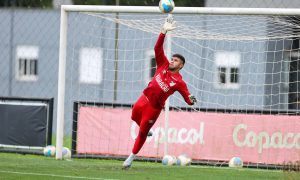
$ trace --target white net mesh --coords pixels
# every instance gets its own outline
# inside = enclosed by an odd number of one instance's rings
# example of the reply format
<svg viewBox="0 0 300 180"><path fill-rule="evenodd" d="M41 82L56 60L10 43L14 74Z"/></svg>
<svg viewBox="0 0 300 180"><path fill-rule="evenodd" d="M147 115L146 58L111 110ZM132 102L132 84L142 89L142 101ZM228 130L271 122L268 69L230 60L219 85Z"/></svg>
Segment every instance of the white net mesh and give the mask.
<svg viewBox="0 0 300 180"><path fill-rule="evenodd" d="M177 14L173 16L177 23L177 29L171 34L172 42L172 54L179 53L185 56L186 64L181 73L190 91L199 101L195 106L188 107L178 92L171 96L170 101L171 110L169 118L169 131L164 130L164 111L154 126L154 136L148 139L139 156L146 158L160 158L164 155L165 136L168 135L168 153L175 156L186 154L196 162L214 163L218 165L226 164L231 157L238 156L244 160L246 166L262 164L272 164L276 167L285 162L299 160L300 136L298 131L300 123L297 119L298 110L297 97L299 89L299 54L299 21L297 16L249 16L181 15ZM68 29L67 69L66 126L67 134L73 133L73 150L80 155L95 157L101 155L125 156L131 152L136 134L138 129L130 119L130 107L139 97L153 74L155 65L153 49L165 16L160 14L139 14L121 13L117 14L93 13L70 13ZM73 101L80 103L73 109Z"/></svg>
<svg viewBox="0 0 300 180"><path fill-rule="evenodd" d="M264 16L242 16L222 15L200 16L196 17L192 15L181 15L181 17L177 18L177 29L173 32L173 36L187 39L214 40L264 40L289 38L298 37L299 33L299 26L297 18L288 16L284 17L274 16L270 17ZM122 19L114 17L114 15L110 15L99 13L85 13L88 15L96 17L117 23L136 29L147 32L156 34L159 33L159 28L165 20L165 18L160 15L152 15L149 19L145 19L145 14L136 19L127 19L126 16ZM268 24L272 26L272 28L267 28Z"/></svg>

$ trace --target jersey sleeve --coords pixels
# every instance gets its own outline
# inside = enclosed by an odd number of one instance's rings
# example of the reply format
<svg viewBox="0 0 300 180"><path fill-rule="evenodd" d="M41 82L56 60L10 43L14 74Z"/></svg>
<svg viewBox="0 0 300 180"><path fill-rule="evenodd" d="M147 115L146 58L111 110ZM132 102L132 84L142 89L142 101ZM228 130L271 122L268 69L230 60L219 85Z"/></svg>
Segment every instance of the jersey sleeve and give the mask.
<svg viewBox="0 0 300 180"><path fill-rule="evenodd" d="M164 53L163 46L164 41L165 37L165 36L166 35L161 33L159 36L154 48L155 54L155 56L157 67L158 68L164 65L165 64L169 64L168 60Z"/></svg>
<svg viewBox="0 0 300 180"><path fill-rule="evenodd" d="M188 90L186 83L182 81L182 83L180 83L180 85L178 89L178 91L182 96L187 104L192 105L193 105L193 104L190 99L189 97L190 93Z"/></svg>

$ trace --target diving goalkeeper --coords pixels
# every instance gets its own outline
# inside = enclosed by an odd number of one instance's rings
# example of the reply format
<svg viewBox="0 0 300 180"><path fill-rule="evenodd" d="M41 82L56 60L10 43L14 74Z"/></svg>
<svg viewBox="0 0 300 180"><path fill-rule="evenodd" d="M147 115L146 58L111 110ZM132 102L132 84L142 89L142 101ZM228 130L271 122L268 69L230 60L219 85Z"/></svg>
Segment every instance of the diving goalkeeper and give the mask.
<svg viewBox="0 0 300 180"><path fill-rule="evenodd" d="M184 99L187 104L192 105L197 102L195 97L188 92L187 86L179 72L183 67L185 63L185 59L182 55L178 54L173 54L170 63L164 53L163 46L165 36L167 32L175 29L175 22L172 17L168 17L163 25L162 29L155 46L155 56L157 67L157 69L153 78L149 83L147 87L144 89L143 93L134 105L132 111L131 119L136 122L139 126L139 132L134 144L132 151L128 158L124 161L123 165L123 169L126 169L130 167L136 155L140 150L145 142L148 135L152 136L151 135L150 129L154 124L164 106L166 99L176 91L177 91L182 95Z"/></svg>

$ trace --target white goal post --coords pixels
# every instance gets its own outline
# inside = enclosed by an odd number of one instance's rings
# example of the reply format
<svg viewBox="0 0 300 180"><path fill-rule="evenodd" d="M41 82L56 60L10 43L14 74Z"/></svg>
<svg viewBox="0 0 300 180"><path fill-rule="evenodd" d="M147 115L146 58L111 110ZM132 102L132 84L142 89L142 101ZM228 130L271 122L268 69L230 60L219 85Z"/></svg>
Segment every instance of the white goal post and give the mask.
<svg viewBox="0 0 300 180"><path fill-rule="evenodd" d="M138 6L97 6L75 5L61 5L60 31L59 58L58 86L57 113L57 122L56 149L56 159L62 159L62 154L64 131L65 107L64 108L65 100L65 85L66 65L67 43L68 12L87 12L110 13L150 13L159 14L160 12L158 7ZM194 7L176 7L172 13L173 14L192 14L215 15L266 15L281 16L300 15L300 9L284 9L262 8L216 8ZM170 50L168 50L168 55L170 55Z"/></svg>

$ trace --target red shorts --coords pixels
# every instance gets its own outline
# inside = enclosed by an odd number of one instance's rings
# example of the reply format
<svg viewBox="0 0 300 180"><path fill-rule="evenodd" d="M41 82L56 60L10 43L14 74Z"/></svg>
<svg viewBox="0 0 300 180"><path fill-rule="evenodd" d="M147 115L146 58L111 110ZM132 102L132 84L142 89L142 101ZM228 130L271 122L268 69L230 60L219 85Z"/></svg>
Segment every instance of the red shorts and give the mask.
<svg viewBox="0 0 300 180"><path fill-rule="evenodd" d="M135 121L141 128L141 126L145 126L144 128L149 131L159 116L160 113L162 109L157 109L152 106L147 98L143 93L134 105L132 111L131 119Z"/></svg>

